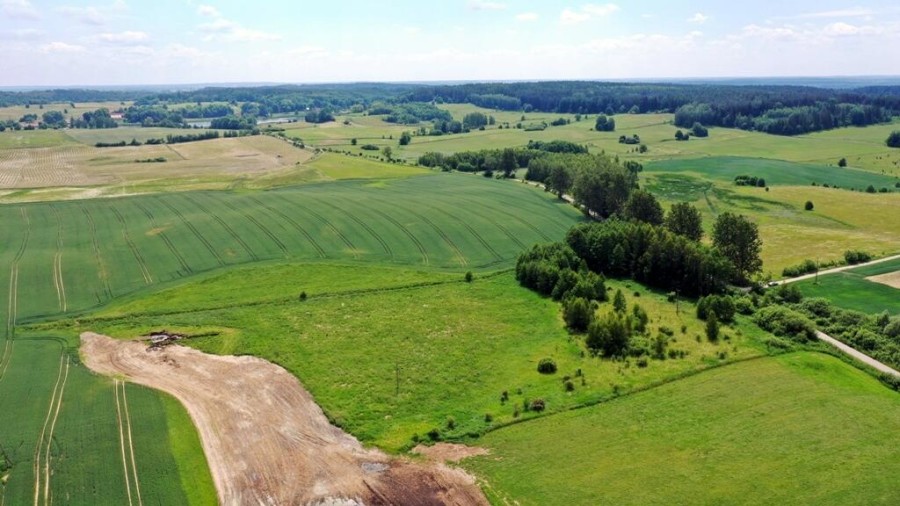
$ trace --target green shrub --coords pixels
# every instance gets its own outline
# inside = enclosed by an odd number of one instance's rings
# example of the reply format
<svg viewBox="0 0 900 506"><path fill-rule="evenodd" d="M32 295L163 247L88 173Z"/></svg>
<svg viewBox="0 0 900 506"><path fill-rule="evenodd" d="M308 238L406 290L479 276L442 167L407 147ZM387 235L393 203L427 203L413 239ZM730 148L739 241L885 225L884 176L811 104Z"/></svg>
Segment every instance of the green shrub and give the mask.
<svg viewBox="0 0 900 506"><path fill-rule="evenodd" d="M572 297L564 300L563 307L564 319L568 327L572 330L578 332L583 332L587 330L593 318L593 306L591 302L581 297Z"/></svg>
<svg viewBox="0 0 900 506"><path fill-rule="evenodd" d="M530 402L529 406L528 406L531 411L538 412L544 411L546 407L545 401L539 398L534 400Z"/></svg>
<svg viewBox="0 0 900 506"><path fill-rule="evenodd" d="M538 372L542 374L554 374L557 370L557 366L553 360L549 358L544 358L539 361L537 368Z"/></svg>
<svg viewBox="0 0 900 506"><path fill-rule="evenodd" d="M815 328L813 322L801 313L787 307L780 305L772 305L763 308L756 312L754 320L760 327L779 337L786 337L801 341L811 341L815 339Z"/></svg>
<svg viewBox="0 0 900 506"><path fill-rule="evenodd" d="M732 322L736 309L732 297L725 295L710 295L712 296L701 297L698 302L697 307L697 317L702 320L707 320L709 312L715 312L719 322Z"/></svg>

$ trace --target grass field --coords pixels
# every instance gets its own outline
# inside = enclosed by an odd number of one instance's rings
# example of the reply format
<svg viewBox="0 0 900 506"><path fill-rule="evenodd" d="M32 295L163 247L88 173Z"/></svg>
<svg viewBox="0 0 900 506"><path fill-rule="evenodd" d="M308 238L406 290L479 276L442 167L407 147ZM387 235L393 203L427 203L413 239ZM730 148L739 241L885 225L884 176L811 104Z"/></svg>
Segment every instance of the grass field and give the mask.
<svg viewBox="0 0 900 506"><path fill-rule="evenodd" d="M625 290L630 304L639 303L651 316L651 336L663 325L676 331L668 347L687 352L686 358L652 361L644 368L634 361L616 362L585 356L581 338L571 338L564 329L557 304L517 285L511 272L477 278L469 285L460 274L383 267L291 264L239 269L198 282L185 282L159 293L116 304L90 317L81 317L73 330L65 324L58 331L94 330L120 337L137 335L162 327L188 334L218 334L190 340L188 344L216 354L250 354L276 362L298 376L329 415L361 440L395 451L411 445L414 434L423 436L434 427L455 438L535 414L521 411L525 399L544 398L551 413L699 369L764 353L759 330L745 323L723 331L729 338L714 344L702 339L703 323L695 318L692 304L681 301L680 308L638 285L610 282L611 287ZM547 356L556 360L560 373L549 376L537 374L537 361ZM576 376L574 392L565 391L562 377L575 375L581 369L584 383ZM509 402L500 402L502 391L509 392ZM455 428L446 428L448 416L455 420ZM309 295L306 301L297 300L301 290ZM257 278L268 291L254 285ZM485 413L494 418L486 423Z"/></svg>
<svg viewBox="0 0 900 506"><path fill-rule="evenodd" d="M900 290L886 285L867 280L871 276L900 271L900 259L877 264L820 276L817 281L813 279L798 282L797 285L806 297L823 297L832 301L835 305L872 314L880 313L886 311L894 315L900 315Z"/></svg>
<svg viewBox="0 0 900 506"><path fill-rule="evenodd" d="M674 202L689 201L702 211L708 237L717 214L728 211L745 214L758 223L763 244L764 271L778 277L784 267L795 265L807 259L826 261L840 260L848 249L863 249L879 257L900 251L900 196L897 192L872 194L821 187L822 182L860 187L870 184L880 187L889 184L893 190L892 178L862 171L760 159L730 158L706 158L693 160L674 160L650 163L642 174L643 184L663 201L665 207ZM741 174L762 176L770 186L769 192L762 188L740 187L733 183L734 176ZM804 211L805 201L813 201L814 211ZM811 187L809 178L817 177L819 186Z"/></svg>
<svg viewBox="0 0 900 506"><path fill-rule="evenodd" d="M795 353L723 367L654 389L595 406L505 428L487 435L478 443L491 451L491 455L463 461L465 466L483 477L486 490L497 504L675 504L896 504L900 499L894 476L900 471L900 450L891 442L900 429L900 398L875 380L830 356L806 353Z"/></svg>

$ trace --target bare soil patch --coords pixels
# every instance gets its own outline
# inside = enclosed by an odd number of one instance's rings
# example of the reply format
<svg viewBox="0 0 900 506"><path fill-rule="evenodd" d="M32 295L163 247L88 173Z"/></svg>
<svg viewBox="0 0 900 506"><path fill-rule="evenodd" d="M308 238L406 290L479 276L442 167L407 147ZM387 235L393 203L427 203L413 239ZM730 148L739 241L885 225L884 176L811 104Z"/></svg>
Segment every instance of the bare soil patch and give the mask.
<svg viewBox="0 0 900 506"><path fill-rule="evenodd" d="M474 447L461 444L449 443L438 443L432 446L418 445L413 449L413 453L420 454L435 462L458 462L463 459L470 457L486 455L490 452L486 448Z"/></svg>
<svg viewBox="0 0 900 506"><path fill-rule="evenodd" d="M147 342L117 340L97 334L83 332L81 349L84 363L95 372L107 375L123 375L130 381L164 391L176 397L188 410L198 430L222 504L259 504L484 505L488 504L472 477L463 471L432 463L423 464L364 448L356 439L330 424L320 408L295 377L279 366L255 357L215 356L175 344L150 349Z"/></svg>
<svg viewBox="0 0 900 506"><path fill-rule="evenodd" d="M866 280L877 283L886 285L896 289L900 289L900 271L894 271L896 272L887 273L879 275L867 277Z"/></svg>

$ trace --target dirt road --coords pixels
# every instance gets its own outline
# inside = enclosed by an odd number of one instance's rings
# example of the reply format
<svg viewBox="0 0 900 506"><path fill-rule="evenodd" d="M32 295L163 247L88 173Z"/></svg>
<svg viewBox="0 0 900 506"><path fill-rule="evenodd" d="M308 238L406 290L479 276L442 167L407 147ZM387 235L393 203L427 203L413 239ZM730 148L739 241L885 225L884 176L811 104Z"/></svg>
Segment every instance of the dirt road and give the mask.
<svg viewBox="0 0 900 506"><path fill-rule="evenodd" d="M150 351L146 342L116 340L97 334L81 334L83 361L93 371L107 375L123 375L130 381L164 391L176 397L187 409L199 432L221 503L227 505L250 504L256 505L315 504L355 505L359 504L472 505L488 504L472 477L460 470L436 463L419 463L363 448L356 439L330 424L320 408L295 377L279 366L255 357L214 356L176 344Z"/></svg>
<svg viewBox="0 0 900 506"><path fill-rule="evenodd" d="M837 348L846 354L882 372L900 377L900 372L849 346L817 330L815 335L821 340Z"/></svg>
<svg viewBox="0 0 900 506"><path fill-rule="evenodd" d="M843 271L880 263L897 259L900 259L900 255L894 255L867 262L853 265L849 265L823 270L818 272L819 276ZM773 284L785 284L815 278L818 273L813 273L791 278L787 278L782 280L774 281Z"/></svg>

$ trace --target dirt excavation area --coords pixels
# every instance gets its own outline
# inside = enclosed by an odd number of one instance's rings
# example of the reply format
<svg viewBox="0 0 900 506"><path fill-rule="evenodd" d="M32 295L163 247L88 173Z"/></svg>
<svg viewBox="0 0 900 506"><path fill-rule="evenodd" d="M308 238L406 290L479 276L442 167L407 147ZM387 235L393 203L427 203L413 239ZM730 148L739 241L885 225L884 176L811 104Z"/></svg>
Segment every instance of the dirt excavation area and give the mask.
<svg viewBox="0 0 900 506"><path fill-rule="evenodd" d="M147 341L123 341L92 333L82 333L81 357L89 368L104 375L124 376L130 381L167 392L175 397L186 407L198 430L210 466L221 504L275 505L300 504L347 506L354 505L484 505L488 503L470 475L433 460L417 462L365 448L353 437L330 424L320 408L296 377L277 365L255 357L215 356L176 344L151 348Z"/></svg>
<svg viewBox="0 0 900 506"><path fill-rule="evenodd" d="M900 271L892 272L874 276L864 278L869 281L886 285L896 289L900 289Z"/></svg>

